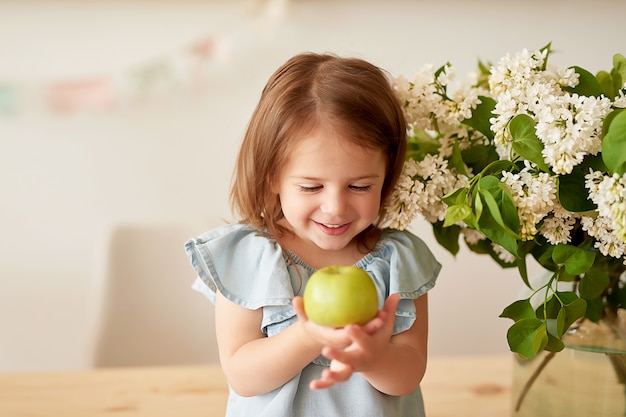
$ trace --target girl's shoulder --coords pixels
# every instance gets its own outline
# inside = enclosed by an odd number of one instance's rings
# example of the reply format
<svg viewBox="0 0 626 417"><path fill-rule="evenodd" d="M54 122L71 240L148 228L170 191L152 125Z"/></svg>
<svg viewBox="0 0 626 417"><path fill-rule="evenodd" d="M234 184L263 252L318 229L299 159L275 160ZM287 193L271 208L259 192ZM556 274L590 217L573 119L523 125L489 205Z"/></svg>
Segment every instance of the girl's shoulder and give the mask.
<svg viewBox="0 0 626 417"><path fill-rule="evenodd" d="M207 231L194 238L188 240L185 245L187 249L201 245L211 249L213 251L217 251L225 253L230 252L237 252L253 250L263 250L269 247L278 247L268 234L250 225L239 223L230 223Z"/></svg>
<svg viewBox="0 0 626 417"><path fill-rule="evenodd" d="M401 231L393 229L385 229L382 233L376 247L359 261L355 265L367 271L373 279L379 291L383 290L378 299L383 300L390 294L398 293L400 297L393 329L394 335L410 328L417 318L414 300L425 294L434 287L437 278L441 269L441 265L421 238L408 231ZM379 305L382 309L382 301Z"/></svg>
<svg viewBox="0 0 626 417"><path fill-rule="evenodd" d="M374 276L384 277L388 284L390 293L398 292L405 298L415 299L433 287L436 279L441 269L441 265L423 240L408 230L384 229L376 247L355 265L364 269Z"/></svg>
<svg viewBox="0 0 626 417"><path fill-rule="evenodd" d="M232 223L213 229L187 241L185 245L185 250L199 280L194 286L214 301L215 293L219 291L233 302L247 308L254 309L270 303L290 301L293 294L290 272L286 265L284 253L278 244L267 234L252 226L240 223Z"/></svg>
<svg viewBox="0 0 626 417"><path fill-rule="evenodd" d="M441 267L429 248L423 240L408 230L384 229L374 249L359 262L363 264L382 262L393 262L400 261L407 267L419 266L436 269Z"/></svg>

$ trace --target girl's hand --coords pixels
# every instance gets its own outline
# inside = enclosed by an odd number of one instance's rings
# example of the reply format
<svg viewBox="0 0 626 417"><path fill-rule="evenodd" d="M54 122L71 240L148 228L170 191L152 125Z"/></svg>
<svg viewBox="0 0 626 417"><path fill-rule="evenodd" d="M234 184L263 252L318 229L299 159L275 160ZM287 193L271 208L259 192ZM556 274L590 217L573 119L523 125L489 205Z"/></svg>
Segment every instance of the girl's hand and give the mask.
<svg viewBox="0 0 626 417"><path fill-rule="evenodd" d="M363 325L349 325L341 329L331 329L337 332L337 337L346 338L348 343L337 346L325 343L321 353L331 361L330 367L322 372L320 379L311 382L310 389L322 389L347 380L355 372L367 370L369 365L378 359L389 343L392 333L396 310L400 297L396 294L392 294L386 300L383 308L374 319ZM311 328L311 326L320 327L307 320L300 299L294 305L299 318L306 320L305 327Z"/></svg>
<svg viewBox="0 0 626 417"><path fill-rule="evenodd" d="M347 326L343 328L332 328L319 325L309 320L304 310L303 297L297 296L292 300L292 304L303 329L305 334L303 338L310 343L319 343L321 352L322 347L329 347L339 349L347 348L352 342L352 338L347 334L346 330ZM374 318L367 323L358 327L362 328L364 332L370 334L375 332L383 326L384 322L384 314L381 310Z"/></svg>
<svg viewBox="0 0 626 417"><path fill-rule="evenodd" d="M310 345L315 344L319 346L320 354L323 347L327 346L339 349L347 347L351 342L350 338L348 337L343 328L332 328L319 325L309 320L304 311L303 300L301 296L297 296L291 301L299 321L301 330L301 338L305 344Z"/></svg>

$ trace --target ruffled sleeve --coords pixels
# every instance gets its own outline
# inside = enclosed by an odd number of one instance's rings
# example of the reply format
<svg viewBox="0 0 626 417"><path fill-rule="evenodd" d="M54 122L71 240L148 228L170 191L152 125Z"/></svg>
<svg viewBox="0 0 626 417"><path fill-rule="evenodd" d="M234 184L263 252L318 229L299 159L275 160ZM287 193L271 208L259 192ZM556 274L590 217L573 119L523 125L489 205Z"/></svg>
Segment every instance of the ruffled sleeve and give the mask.
<svg viewBox="0 0 626 417"><path fill-rule="evenodd" d="M302 285L292 281L289 268L279 245L261 234L254 228L241 224L230 224L210 231L187 241L185 245L186 253L198 277L192 287L205 294L214 303L216 290L234 303L248 309L255 310L263 307L262 331L269 333L267 328L273 324L284 323L285 326L295 319L295 313L291 305L291 300L295 296L294 289Z"/></svg>
<svg viewBox="0 0 626 417"><path fill-rule="evenodd" d="M217 290L233 303L252 310L263 308L261 331L270 336L278 333L297 320L291 301L295 295L301 295L303 288L314 269L304 263L294 254L287 256L276 242L259 233L255 228L241 224L231 224L210 231L186 242L185 250L198 277L192 287L203 293L214 302ZM421 239L407 231L387 230L383 234L375 249L355 264L371 274L376 285L379 297L379 309L383 306L385 300L391 293L399 293L401 297L396 313L394 334L409 329L415 320L416 313L413 301L433 287L441 266Z"/></svg>
<svg viewBox="0 0 626 417"><path fill-rule="evenodd" d="M434 287L438 275L441 269L441 265L435 258L431 251L421 239L408 231L385 230L376 248L355 265L366 270L373 278L379 291L379 298L381 305L390 294L399 293L401 298L396 313L394 328L394 334L404 331L410 328L415 320L416 314L414 300Z"/></svg>
<svg viewBox="0 0 626 417"><path fill-rule="evenodd" d="M243 307L254 310L267 305L276 305L289 303L294 295L289 276L283 257L282 251L276 243L257 233L255 229L239 224L232 224L211 231L188 241L185 246L187 254L198 276L208 287L213 295L218 290L229 300Z"/></svg>

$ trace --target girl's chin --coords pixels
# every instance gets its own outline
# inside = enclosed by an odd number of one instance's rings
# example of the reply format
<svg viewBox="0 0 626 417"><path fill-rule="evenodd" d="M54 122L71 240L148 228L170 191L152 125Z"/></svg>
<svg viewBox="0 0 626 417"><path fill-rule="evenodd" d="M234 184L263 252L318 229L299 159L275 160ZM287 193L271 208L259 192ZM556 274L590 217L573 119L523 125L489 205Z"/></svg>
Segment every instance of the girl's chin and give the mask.
<svg viewBox="0 0 626 417"><path fill-rule="evenodd" d="M347 235L342 238L338 238L334 237L331 238L313 239L311 241L317 248L328 251L335 251L342 250L349 246L353 239Z"/></svg>

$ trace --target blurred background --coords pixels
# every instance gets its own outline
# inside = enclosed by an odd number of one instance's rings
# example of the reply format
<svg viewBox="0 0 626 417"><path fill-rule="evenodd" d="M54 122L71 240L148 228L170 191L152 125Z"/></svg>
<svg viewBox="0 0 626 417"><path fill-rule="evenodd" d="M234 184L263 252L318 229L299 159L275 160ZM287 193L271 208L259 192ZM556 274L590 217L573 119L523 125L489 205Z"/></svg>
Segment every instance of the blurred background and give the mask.
<svg viewBox="0 0 626 417"><path fill-rule="evenodd" d="M498 0L335 1L327 0L107 0L59 1L3 0L0 9L0 371L79 369L102 366L202 363L216 360L211 303L189 288L195 276L183 251L184 240L232 219L228 207L228 189L234 159L248 119L269 75L290 56L301 51L330 52L367 59L392 74L410 77L421 65L452 63L460 80L473 70L479 60L494 62L506 54L553 44L552 62L562 66L579 65L593 72L612 67L612 54L625 52L624 0ZM502 270L491 261L462 249L455 259L436 244L429 224L418 218L413 226L445 266L430 297L430 355L508 353L505 335L510 322L497 316L523 288L516 270ZM541 273L534 265L530 273Z"/></svg>

